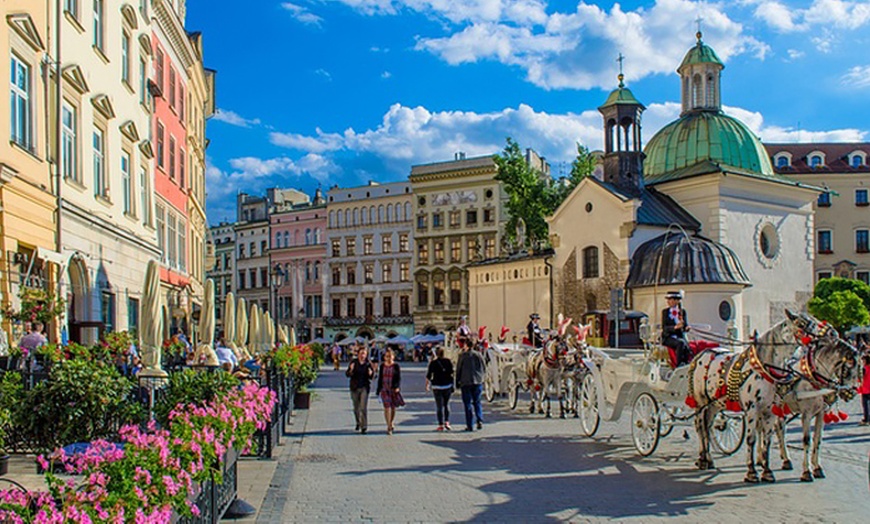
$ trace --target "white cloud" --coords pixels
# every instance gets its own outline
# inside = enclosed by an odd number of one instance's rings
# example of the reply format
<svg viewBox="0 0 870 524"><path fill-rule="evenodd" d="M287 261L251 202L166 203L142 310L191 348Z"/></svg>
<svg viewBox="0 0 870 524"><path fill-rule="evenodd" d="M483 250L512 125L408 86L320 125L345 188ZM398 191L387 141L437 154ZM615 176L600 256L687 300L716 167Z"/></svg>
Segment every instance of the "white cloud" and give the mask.
<svg viewBox="0 0 870 524"><path fill-rule="evenodd" d="M212 119L218 121L239 127L247 128L258 125L262 122L258 119L247 119L230 110L221 109L217 109Z"/></svg>
<svg viewBox="0 0 870 524"><path fill-rule="evenodd" d="M766 125L761 113L740 108L725 106L722 110L744 123L765 142L777 143L786 142L859 142L864 140L868 132L850 128L818 131L772 125Z"/></svg>
<svg viewBox="0 0 870 524"><path fill-rule="evenodd" d="M864 66L856 66L849 69L849 71L841 78L843 86L862 88L870 87L870 65L866 65Z"/></svg>
<svg viewBox="0 0 870 524"><path fill-rule="evenodd" d="M789 61L793 61L804 57L805 56L805 52L799 50L793 49L788 49L787 52L789 59Z"/></svg>
<svg viewBox="0 0 870 524"><path fill-rule="evenodd" d="M315 153L322 153L326 151L333 151L341 148L341 139L340 135L323 133L320 128L316 128L316 136L306 136L294 133L282 133L274 132L270 134L270 141L275 145L292 149L307 151Z"/></svg>
<svg viewBox="0 0 870 524"><path fill-rule="evenodd" d="M381 75L381 78L384 79L388 79L392 77L392 73L388 71L384 71Z"/></svg>
<svg viewBox="0 0 870 524"><path fill-rule="evenodd" d="M775 30L782 32L805 32L819 27L851 30L859 28L870 22L870 5L865 1L831 0L814 0L808 8L800 8L786 5L778 1L757 0L744 2L756 5L754 15Z"/></svg>
<svg viewBox="0 0 870 524"><path fill-rule="evenodd" d="M322 77L327 81L332 81L332 76L327 70L320 68L314 71L315 75L321 76Z"/></svg>
<svg viewBox="0 0 870 524"><path fill-rule="evenodd" d="M320 26L323 20L321 17L311 12L305 7L288 2L283 2L281 7L290 12L295 19L303 24Z"/></svg>

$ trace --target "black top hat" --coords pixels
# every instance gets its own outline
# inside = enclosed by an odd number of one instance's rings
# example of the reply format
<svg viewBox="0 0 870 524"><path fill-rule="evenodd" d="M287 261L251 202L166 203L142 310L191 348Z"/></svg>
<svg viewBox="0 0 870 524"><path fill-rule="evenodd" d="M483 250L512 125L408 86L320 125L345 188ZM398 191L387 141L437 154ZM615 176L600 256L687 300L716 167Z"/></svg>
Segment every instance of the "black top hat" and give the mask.
<svg viewBox="0 0 870 524"><path fill-rule="evenodd" d="M664 298L669 299L681 300L683 299L683 295L682 291L669 291Z"/></svg>
<svg viewBox="0 0 870 524"><path fill-rule="evenodd" d="M536 313L534 313L530 315L530 319L540 319L540 315Z"/></svg>

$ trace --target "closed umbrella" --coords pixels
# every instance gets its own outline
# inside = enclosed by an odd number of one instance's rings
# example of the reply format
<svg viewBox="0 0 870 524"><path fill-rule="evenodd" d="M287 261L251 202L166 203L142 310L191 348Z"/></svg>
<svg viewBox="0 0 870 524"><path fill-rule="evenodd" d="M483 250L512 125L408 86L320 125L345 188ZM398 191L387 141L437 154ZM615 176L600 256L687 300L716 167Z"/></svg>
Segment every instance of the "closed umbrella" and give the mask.
<svg viewBox="0 0 870 524"><path fill-rule="evenodd" d="M160 368L161 356L163 327L162 304L162 297L160 290L159 265L155 260L150 260L146 270L141 313L141 351L144 370L140 371L140 376L153 377L166 377L167 373Z"/></svg>
<svg viewBox="0 0 870 524"><path fill-rule="evenodd" d="M286 328L285 326L279 325L278 328L278 335L279 343L282 344L288 344L289 341Z"/></svg>
<svg viewBox="0 0 870 524"><path fill-rule="evenodd" d="M250 341L248 349L252 355L258 355L260 351L260 310L258 304L252 304L250 311L250 330L249 337Z"/></svg>
<svg viewBox="0 0 870 524"><path fill-rule="evenodd" d="M295 347L297 343L297 341L295 327L291 326L290 329L289 339L289 343L291 347Z"/></svg>
<svg viewBox="0 0 870 524"><path fill-rule="evenodd" d="M243 356L245 361L250 360L251 356L247 348L248 335L249 331L249 324L245 298L239 297L236 310L236 344L239 351Z"/></svg>
<svg viewBox="0 0 870 524"><path fill-rule="evenodd" d="M197 354L196 361L207 366L219 366L220 364L216 353L213 348L213 343L215 332L215 299L214 282L209 278L205 283L205 293L204 302L199 325L200 343L197 349Z"/></svg>
<svg viewBox="0 0 870 524"><path fill-rule="evenodd" d="M224 339L226 346L232 350L239 362L243 361L237 347L235 339L236 328L235 309L235 298L232 292L229 292L226 297L223 317Z"/></svg>

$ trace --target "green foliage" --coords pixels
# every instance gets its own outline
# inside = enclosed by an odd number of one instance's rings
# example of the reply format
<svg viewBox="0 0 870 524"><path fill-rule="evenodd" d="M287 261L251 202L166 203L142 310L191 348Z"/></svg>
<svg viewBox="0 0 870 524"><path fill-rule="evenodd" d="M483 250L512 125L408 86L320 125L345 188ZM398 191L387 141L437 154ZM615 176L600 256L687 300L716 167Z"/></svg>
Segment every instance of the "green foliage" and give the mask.
<svg viewBox="0 0 870 524"><path fill-rule="evenodd" d="M860 296L850 290L834 291L826 298L815 297L811 299L808 305L809 312L818 318L827 321L842 334L852 326L870 324L870 315Z"/></svg>
<svg viewBox="0 0 870 524"><path fill-rule="evenodd" d="M521 217L526 226L526 236L531 245L538 241L548 242L549 232L546 217L552 214L579 183L595 169L595 158L585 146L577 145L578 154L573 163L569 177L556 182L529 166L518 143L508 136L506 146L501 154L493 157L499 171L495 178L503 183L509 197L506 207L509 216L504 233L508 241L516 242L516 227Z"/></svg>
<svg viewBox="0 0 870 524"><path fill-rule="evenodd" d="M318 366L322 364L326 361L326 351L323 345L315 342L316 343L309 343L308 346L312 351L318 363Z"/></svg>
<svg viewBox="0 0 870 524"><path fill-rule="evenodd" d="M315 344L291 346L283 344L269 354L273 364L280 374L293 377L296 390L304 391L307 385L313 382L317 376L319 368L323 361L315 347L320 346L320 355L324 351L322 345Z"/></svg>
<svg viewBox="0 0 870 524"><path fill-rule="evenodd" d="M39 321L46 325L56 318L62 315L65 309L65 302L63 298L57 297L52 293L38 288L23 287L19 293L20 303L20 311L7 310L3 313L6 317L19 322L32 322Z"/></svg>
<svg viewBox="0 0 870 524"><path fill-rule="evenodd" d="M814 297L824 300L827 300L834 292L841 291L850 291L857 295L861 300L866 308L870 311L870 286L860 280L847 278L834 277L820 280L815 286Z"/></svg>
<svg viewBox="0 0 870 524"><path fill-rule="evenodd" d="M154 406L155 419L163 426L167 427L169 419L169 413L178 405L193 405L201 406L217 398L225 396L228 392L239 386L239 380L222 370L207 373L199 372L189 369L181 371L170 373L169 383L164 394Z"/></svg>
<svg viewBox="0 0 870 524"><path fill-rule="evenodd" d="M138 403L129 401L133 388L133 383L121 376L113 365L79 360L62 360L52 367L47 379L25 391L22 376L17 373L7 373L0 385L0 408L9 410L11 421L10 427L14 428L21 445L37 451L48 451L74 442L85 442L99 438L111 437L121 424L141 421L142 411Z"/></svg>

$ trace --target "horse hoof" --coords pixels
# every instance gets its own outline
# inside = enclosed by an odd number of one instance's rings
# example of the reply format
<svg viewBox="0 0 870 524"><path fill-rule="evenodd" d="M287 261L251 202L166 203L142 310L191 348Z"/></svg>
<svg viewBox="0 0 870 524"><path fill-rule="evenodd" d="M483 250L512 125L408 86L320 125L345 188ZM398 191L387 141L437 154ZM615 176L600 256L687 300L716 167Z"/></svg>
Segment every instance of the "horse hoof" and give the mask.
<svg viewBox="0 0 870 524"><path fill-rule="evenodd" d="M761 476L761 481L764 483L773 483L776 481L774 476L772 472L768 470L768 471L763 472Z"/></svg>
<svg viewBox="0 0 870 524"><path fill-rule="evenodd" d="M789 471L793 470L793 466L791 461L789 460L785 460L782 465L781 469L785 471Z"/></svg>
<svg viewBox="0 0 870 524"><path fill-rule="evenodd" d="M818 479L822 479L826 478L824 473L821 467L819 467L814 469L812 473L813 477L817 478Z"/></svg>
<svg viewBox="0 0 870 524"><path fill-rule="evenodd" d="M560 414L560 419L566 419L566 416L564 414Z"/></svg>
<svg viewBox="0 0 870 524"><path fill-rule="evenodd" d="M813 482L814 480L812 474L808 471L804 471L800 478L801 483L802 482Z"/></svg>
<svg viewBox="0 0 870 524"><path fill-rule="evenodd" d="M715 469L714 463L713 460L708 460L706 469L709 470Z"/></svg>
<svg viewBox="0 0 870 524"><path fill-rule="evenodd" d="M703 470L712 469L713 465L712 461L711 460L703 459L698 459L695 463L696 466L699 470Z"/></svg>
<svg viewBox="0 0 870 524"><path fill-rule="evenodd" d="M552 417L550 413L546 413L546 418L552 418Z"/></svg>
<svg viewBox="0 0 870 524"><path fill-rule="evenodd" d="M759 483L759 478L756 472L751 472L746 474L744 478L744 482L747 483L755 484Z"/></svg>

